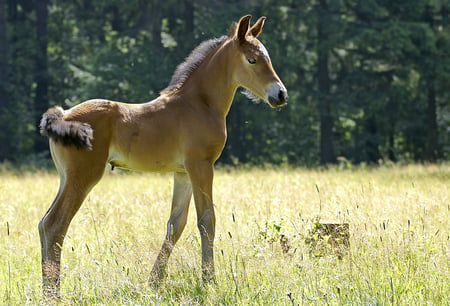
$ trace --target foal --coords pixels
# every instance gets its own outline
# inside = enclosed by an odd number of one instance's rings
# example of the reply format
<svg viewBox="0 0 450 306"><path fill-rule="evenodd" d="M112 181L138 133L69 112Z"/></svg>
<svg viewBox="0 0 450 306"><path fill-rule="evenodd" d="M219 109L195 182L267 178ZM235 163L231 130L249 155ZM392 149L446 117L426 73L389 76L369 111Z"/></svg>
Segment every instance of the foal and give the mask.
<svg viewBox="0 0 450 306"><path fill-rule="evenodd" d="M156 280L164 275L169 257L186 224L189 203L193 193L201 242L203 279L208 280L214 278L213 244L215 233L215 218L212 192L213 166L223 149L226 139L226 117L237 87L242 86L274 108L285 105L287 101L287 91L272 66L267 50L257 38L263 28L265 17L260 18L250 27L250 15L242 17L231 29L229 34L217 39L208 40L199 45L176 70L169 85L156 100L141 104L129 104L104 100L89 100L67 110L57 107L51 108L42 116L41 133L48 136L51 154L60 177L60 185L56 197L39 224L39 231L41 243L43 286L46 293L58 291L60 280L61 247L70 223L87 195L101 178L106 165L140 171L159 172L174 172L174 180L172 206L165 239L152 269L151 278Z"/></svg>

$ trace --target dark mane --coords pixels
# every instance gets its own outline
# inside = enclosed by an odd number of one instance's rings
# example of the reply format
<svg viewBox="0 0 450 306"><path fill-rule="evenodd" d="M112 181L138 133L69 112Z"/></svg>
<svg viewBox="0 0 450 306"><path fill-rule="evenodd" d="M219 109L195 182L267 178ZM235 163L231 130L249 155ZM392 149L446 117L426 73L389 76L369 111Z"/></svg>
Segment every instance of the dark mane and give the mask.
<svg viewBox="0 0 450 306"><path fill-rule="evenodd" d="M217 49L229 36L221 36L223 37L211 39L203 42L193 50L183 63L179 64L176 69L173 75L169 84L165 89L161 91L161 94L169 94L175 91L180 88L192 73L194 71L199 67L204 60L212 51Z"/></svg>

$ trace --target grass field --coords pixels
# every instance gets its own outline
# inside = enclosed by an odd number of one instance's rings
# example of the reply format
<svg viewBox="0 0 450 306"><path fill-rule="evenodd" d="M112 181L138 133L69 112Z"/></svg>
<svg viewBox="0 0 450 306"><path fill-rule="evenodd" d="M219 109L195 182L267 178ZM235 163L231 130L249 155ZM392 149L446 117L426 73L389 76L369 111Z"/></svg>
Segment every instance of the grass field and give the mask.
<svg viewBox="0 0 450 306"><path fill-rule="evenodd" d="M170 208L172 176L163 174L131 174L107 171L103 180L97 185L73 220L65 241L63 253L61 299L62 304L146 305L150 304L265 305L334 305L347 304L362 305L411 304L450 305L450 163L438 165L413 166L344 170L335 169L317 170L278 168L274 169L222 170L216 171L214 188L217 223L215 250L217 284L202 285L199 235L195 222L195 208L191 205L188 224L170 259L167 279L157 288L150 287L147 282L154 260L161 245ZM37 224L53 199L58 186L56 173L23 173L2 172L0 176L0 305L43 304L41 293L40 250ZM314 230L317 223L350 223L350 248L341 254L327 249L318 253L311 247L318 238Z"/></svg>

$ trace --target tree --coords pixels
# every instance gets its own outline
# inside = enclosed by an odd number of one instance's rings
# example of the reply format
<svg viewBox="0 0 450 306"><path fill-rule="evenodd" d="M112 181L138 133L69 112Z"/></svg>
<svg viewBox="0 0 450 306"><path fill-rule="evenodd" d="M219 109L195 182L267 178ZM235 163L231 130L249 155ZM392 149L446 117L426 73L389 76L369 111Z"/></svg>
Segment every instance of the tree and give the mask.
<svg viewBox="0 0 450 306"><path fill-rule="evenodd" d="M328 7L327 0L320 0L318 8L317 29L317 52L318 96L318 105L320 121L320 164L336 163L336 156L334 147L333 130L334 122L331 109L332 98L330 95L330 81L328 65L329 65L330 41L332 41L331 36L331 16Z"/></svg>
<svg viewBox="0 0 450 306"><path fill-rule="evenodd" d="M429 50L424 50L421 52L425 57L425 62L419 66L425 79L425 84L427 96L426 124L427 138L425 145L425 152L424 159L428 161L435 162L441 156L439 144L437 113L437 95L436 91L439 81L448 80L449 69L447 68L450 62L447 54L441 52L445 49L445 45L448 44L448 38L440 33L446 25L445 19L448 15L449 7L446 8L443 1L440 7L431 3L425 5L423 16L424 21L430 29L428 39L431 40Z"/></svg>
<svg viewBox="0 0 450 306"><path fill-rule="evenodd" d="M48 93L48 65L47 46L48 42L47 31L47 19L48 15L47 4L48 6L47 0L35 1L36 23L36 38L37 52L35 58L35 80L36 86L34 104L34 121L36 126L38 126L42 114L46 111L49 106ZM47 141L40 138L35 139L35 149L39 151L44 149L47 145Z"/></svg>
<svg viewBox="0 0 450 306"><path fill-rule="evenodd" d="M11 152L11 148L8 144L7 137L10 131L8 111L10 106L9 93L9 75L8 52L7 26L6 13L6 0L0 0L0 132L0 143L4 144L0 148L0 161L10 157L13 152Z"/></svg>
<svg viewBox="0 0 450 306"><path fill-rule="evenodd" d="M272 112L262 105L255 105L238 93L228 116L228 141L220 162L264 163L313 165L335 162L338 155L356 163L364 162L375 163L382 159L414 161L448 159L450 146L447 128L450 123L449 89L450 75L448 1L442 0L395 1L377 0L334 1L326 0L260 0L232 1L184 0L148 1L90 0L70 1L0 0L0 144L0 159L18 160L31 154L48 154L48 146L36 131L39 118L49 105L72 106L84 100L97 97L130 102L143 102L153 98L167 85L175 68L195 46L204 40L225 34L232 21L236 21L244 13L268 17L261 40L269 51L275 69L289 91L289 106L281 112Z"/></svg>

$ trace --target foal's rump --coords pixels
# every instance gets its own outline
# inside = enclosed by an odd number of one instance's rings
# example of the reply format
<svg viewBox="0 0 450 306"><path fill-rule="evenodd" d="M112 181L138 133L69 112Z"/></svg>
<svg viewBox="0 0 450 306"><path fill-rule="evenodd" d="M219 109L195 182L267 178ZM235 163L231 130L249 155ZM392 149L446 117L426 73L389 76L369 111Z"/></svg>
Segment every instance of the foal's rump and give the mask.
<svg viewBox="0 0 450 306"><path fill-rule="evenodd" d="M91 150L92 146L91 142L93 138L93 131L90 125L87 123L76 121L68 121L64 119L64 110L60 107L56 106L51 108L45 113L43 115L40 125L40 130L41 134L47 136L51 139L66 146L72 145L79 149L84 149Z"/></svg>
<svg viewBox="0 0 450 306"><path fill-rule="evenodd" d="M104 138L105 131L100 132L99 126L111 121L111 118L117 108L114 102L105 100L89 100L78 105L68 110L64 110L58 106L52 107L43 114L40 125L40 130L41 134L47 136L55 142L68 147L72 146L81 150L92 150L94 145L94 139L99 138Z"/></svg>

